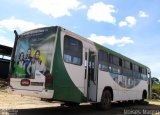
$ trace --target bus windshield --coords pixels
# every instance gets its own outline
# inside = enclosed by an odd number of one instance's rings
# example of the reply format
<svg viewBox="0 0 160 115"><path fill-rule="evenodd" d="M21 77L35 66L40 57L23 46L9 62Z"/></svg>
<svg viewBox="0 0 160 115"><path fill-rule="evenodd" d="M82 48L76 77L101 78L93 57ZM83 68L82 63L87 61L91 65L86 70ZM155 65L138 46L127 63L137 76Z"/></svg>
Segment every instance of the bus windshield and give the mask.
<svg viewBox="0 0 160 115"><path fill-rule="evenodd" d="M11 77L14 78L29 78L34 79L34 78L39 76L43 77L51 73L51 66L53 58L53 54L55 45L54 46L55 40L55 32L53 32L52 28L42 28L40 29L34 30L27 32L23 33L18 40L16 48L16 50L14 58L14 68L13 68Z"/></svg>

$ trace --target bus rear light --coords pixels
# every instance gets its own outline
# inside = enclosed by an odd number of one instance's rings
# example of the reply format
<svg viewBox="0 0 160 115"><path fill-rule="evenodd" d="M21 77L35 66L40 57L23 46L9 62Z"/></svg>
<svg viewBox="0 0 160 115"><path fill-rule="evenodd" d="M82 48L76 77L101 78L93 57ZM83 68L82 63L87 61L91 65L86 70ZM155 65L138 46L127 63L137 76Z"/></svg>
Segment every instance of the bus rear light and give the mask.
<svg viewBox="0 0 160 115"><path fill-rule="evenodd" d="M53 83L53 76L49 73L44 75L46 76L45 79L45 87L47 88L52 87Z"/></svg>
<svg viewBox="0 0 160 115"><path fill-rule="evenodd" d="M21 81L21 85L24 86L29 86L30 84L30 80L28 79L22 79Z"/></svg>

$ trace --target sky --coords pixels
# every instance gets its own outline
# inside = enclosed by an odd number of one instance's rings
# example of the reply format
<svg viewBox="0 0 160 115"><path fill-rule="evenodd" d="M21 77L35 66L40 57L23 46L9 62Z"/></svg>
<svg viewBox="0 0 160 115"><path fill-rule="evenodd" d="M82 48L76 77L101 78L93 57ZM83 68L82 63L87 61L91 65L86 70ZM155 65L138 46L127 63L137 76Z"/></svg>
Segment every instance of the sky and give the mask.
<svg viewBox="0 0 160 115"><path fill-rule="evenodd" d="M160 0L0 0L0 4L1 8L0 13L0 44L13 47L14 39L14 35L13 30L16 29L19 34L31 29L42 27L58 25L63 27L80 35L86 38L96 42L104 46L122 54L143 64L147 66L151 69L152 76L160 78L160 15Z"/></svg>

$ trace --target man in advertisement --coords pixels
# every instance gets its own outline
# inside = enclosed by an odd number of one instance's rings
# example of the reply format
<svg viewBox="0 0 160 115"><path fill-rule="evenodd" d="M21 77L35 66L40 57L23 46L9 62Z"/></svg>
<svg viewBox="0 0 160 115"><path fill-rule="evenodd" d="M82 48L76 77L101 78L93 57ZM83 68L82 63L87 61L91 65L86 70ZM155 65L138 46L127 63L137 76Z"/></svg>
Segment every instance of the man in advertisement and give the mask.
<svg viewBox="0 0 160 115"><path fill-rule="evenodd" d="M28 48L25 60L24 61L24 67L26 74L26 78L30 77L29 76L29 73L27 71L28 66L30 63L32 59L31 54L31 48Z"/></svg>

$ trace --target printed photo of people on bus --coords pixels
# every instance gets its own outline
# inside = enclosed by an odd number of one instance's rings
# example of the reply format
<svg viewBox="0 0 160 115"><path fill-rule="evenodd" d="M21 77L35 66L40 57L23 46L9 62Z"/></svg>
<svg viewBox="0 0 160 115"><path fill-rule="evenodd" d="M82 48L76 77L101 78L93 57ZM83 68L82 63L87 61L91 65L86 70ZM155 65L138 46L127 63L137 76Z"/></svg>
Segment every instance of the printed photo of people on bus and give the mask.
<svg viewBox="0 0 160 115"><path fill-rule="evenodd" d="M46 73L46 68L44 62L42 62L41 57L40 59L41 54L40 50L33 51L35 52L33 58L31 54L32 52L31 48L28 48L27 53L25 56L24 52L20 52L19 56L19 60L16 62L15 73L18 76L16 77L27 78L34 78L35 76L35 72L38 71L44 75L45 71Z"/></svg>
<svg viewBox="0 0 160 115"><path fill-rule="evenodd" d="M24 52L21 52L18 57L18 60L15 64L15 73L17 77L24 77L25 76L25 72L23 67L24 63Z"/></svg>
<svg viewBox="0 0 160 115"><path fill-rule="evenodd" d="M44 64L43 64L41 59L40 58L40 50L36 50L35 54L33 58L29 64L27 68L27 72L31 77L34 76L35 76L35 71L37 70L43 74L44 74L44 73L46 70L46 68Z"/></svg>
<svg viewBox="0 0 160 115"><path fill-rule="evenodd" d="M31 53L31 48L28 48L26 56L24 62L24 68L26 73L26 77L29 77L29 73L27 71L28 66L31 62L32 58Z"/></svg>

